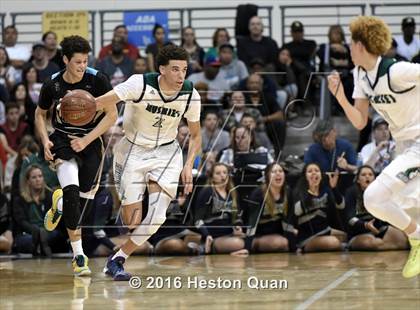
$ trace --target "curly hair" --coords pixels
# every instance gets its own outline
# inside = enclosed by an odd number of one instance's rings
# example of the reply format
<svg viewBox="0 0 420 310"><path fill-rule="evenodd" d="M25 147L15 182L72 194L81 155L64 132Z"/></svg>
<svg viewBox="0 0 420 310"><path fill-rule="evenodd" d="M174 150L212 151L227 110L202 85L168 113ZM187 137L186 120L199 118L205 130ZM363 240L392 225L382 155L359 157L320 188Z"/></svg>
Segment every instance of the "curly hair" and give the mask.
<svg viewBox="0 0 420 310"><path fill-rule="evenodd" d="M61 42L60 44L62 48L62 52L67 58L69 60L72 58L75 53L88 54L91 50L91 48L88 41L82 37L77 35L72 35L74 36L69 36L64 38Z"/></svg>
<svg viewBox="0 0 420 310"><path fill-rule="evenodd" d="M361 42L369 53L376 55L383 55L390 49L392 41L392 37L389 28L383 20L379 18L371 16L359 16L350 23L349 29L350 28L352 40L356 42Z"/></svg>

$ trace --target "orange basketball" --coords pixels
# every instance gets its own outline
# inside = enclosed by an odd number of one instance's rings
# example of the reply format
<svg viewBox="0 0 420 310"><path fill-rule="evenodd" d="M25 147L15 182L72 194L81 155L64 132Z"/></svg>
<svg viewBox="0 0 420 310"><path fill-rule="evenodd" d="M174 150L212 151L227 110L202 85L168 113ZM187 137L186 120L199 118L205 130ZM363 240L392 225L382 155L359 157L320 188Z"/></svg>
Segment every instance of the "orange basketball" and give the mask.
<svg viewBox="0 0 420 310"><path fill-rule="evenodd" d="M69 92L62 98L60 108L61 116L65 122L75 126L83 126L89 123L94 119L96 112L96 105L94 97L88 92L80 89L76 89Z"/></svg>

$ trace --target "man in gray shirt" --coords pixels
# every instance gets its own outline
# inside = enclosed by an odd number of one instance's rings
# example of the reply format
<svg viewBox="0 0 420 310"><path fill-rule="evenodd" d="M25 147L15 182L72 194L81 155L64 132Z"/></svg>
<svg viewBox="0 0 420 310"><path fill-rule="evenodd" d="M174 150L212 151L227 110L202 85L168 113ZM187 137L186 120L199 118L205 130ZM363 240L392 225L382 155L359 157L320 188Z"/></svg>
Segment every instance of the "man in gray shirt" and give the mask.
<svg viewBox="0 0 420 310"><path fill-rule="evenodd" d="M219 123L219 118L216 112L210 111L206 113L202 130L201 129L202 137L202 149L203 153L211 151L217 153L226 148L230 146L230 140L229 133L217 127Z"/></svg>

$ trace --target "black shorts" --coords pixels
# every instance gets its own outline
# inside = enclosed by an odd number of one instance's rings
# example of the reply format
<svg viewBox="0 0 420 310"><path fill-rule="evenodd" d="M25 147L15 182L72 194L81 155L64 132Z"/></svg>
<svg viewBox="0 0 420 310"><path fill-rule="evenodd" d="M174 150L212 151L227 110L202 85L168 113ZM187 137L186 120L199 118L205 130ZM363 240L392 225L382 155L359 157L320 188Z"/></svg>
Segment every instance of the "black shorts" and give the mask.
<svg viewBox="0 0 420 310"><path fill-rule="evenodd" d="M101 138L96 139L80 152L75 152L71 147L70 143L71 139L67 137L67 135L63 133L55 131L55 132L51 134L49 138L54 145L50 151L55 154L54 159L69 160L73 158L76 160L79 170L78 174L79 180L79 189L81 193L81 197L86 198L93 199L96 192L99 186L99 182L102 168L103 152L103 144Z"/></svg>

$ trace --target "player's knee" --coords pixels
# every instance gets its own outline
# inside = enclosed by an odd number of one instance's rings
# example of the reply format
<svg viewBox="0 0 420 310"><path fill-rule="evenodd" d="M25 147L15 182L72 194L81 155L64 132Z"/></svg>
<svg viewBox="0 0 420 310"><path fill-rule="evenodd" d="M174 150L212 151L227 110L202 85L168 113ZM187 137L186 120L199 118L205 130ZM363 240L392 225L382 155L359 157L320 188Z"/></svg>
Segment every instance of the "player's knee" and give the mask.
<svg viewBox="0 0 420 310"><path fill-rule="evenodd" d="M76 230L79 222L81 213L80 212L80 203L79 190L79 186L72 184L63 188L63 217L66 227L72 230Z"/></svg>
<svg viewBox="0 0 420 310"><path fill-rule="evenodd" d="M380 180L376 180L376 181L369 185L363 194L364 204L366 208L370 213L374 214L375 210L382 207L380 206L391 198L391 193L385 185Z"/></svg>

